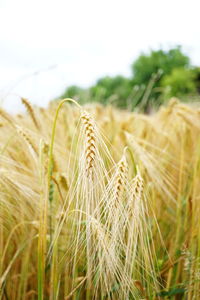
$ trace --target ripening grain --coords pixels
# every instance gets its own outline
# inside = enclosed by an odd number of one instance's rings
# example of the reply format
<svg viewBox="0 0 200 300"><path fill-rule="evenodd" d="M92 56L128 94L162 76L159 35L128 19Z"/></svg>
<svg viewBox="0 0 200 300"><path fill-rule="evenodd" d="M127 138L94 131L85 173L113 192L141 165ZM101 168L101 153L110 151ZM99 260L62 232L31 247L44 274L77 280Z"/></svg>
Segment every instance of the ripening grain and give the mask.
<svg viewBox="0 0 200 300"><path fill-rule="evenodd" d="M69 299L74 300L183 299L187 300L200 299L200 228L199 224L200 206L200 106L192 107L181 103L176 99L172 99L168 106L151 115L145 115L116 109L111 106L90 105L82 106L66 103L74 100L64 100L57 110L56 102L50 104L48 109L33 108L26 98L21 100L27 109L27 114L12 116L1 109L0 148L0 299L5 300L52 300Z"/></svg>

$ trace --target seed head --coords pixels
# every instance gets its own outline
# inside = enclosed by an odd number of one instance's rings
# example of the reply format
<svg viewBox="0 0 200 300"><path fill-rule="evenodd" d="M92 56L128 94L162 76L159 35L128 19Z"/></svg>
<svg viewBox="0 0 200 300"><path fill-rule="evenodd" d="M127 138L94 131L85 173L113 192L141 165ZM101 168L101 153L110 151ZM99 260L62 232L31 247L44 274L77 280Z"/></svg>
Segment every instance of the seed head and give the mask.
<svg viewBox="0 0 200 300"><path fill-rule="evenodd" d="M94 123L91 117L87 112L83 112L82 116L81 118L84 126L84 130L86 139L86 146L85 150L86 160L86 169L87 175L91 174L92 170L93 169L96 155L96 140L94 127Z"/></svg>
<svg viewBox="0 0 200 300"><path fill-rule="evenodd" d="M118 200L122 192L125 188L127 180L128 171L128 167L125 155L123 155L122 159L118 162L117 169L116 181L115 194L117 200Z"/></svg>
<svg viewBox="0 0 200 300"><path fill-rule="evenodd" d="M27 111L29 114L31 118L37 129L40 129L40 127L36 118L34 110L32 106L28 100L24 98L21 98L22 103L23 103L27 110Z"/></svg>

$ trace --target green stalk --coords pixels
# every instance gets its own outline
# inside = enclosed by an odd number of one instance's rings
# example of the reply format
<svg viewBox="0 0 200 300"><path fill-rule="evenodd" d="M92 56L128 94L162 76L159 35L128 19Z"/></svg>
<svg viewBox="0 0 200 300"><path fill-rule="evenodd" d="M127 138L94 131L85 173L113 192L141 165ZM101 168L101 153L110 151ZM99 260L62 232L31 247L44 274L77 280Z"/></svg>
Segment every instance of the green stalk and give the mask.
<svg viewBox="0 0 200 300"><path fill-rule="evenodd" d="M52 130L50 146L49 151L48 172L47 177L48 183L47 181L48 186L49 204L49 216L50 236L50 248L52 245L52 219L53 209L52 205L53 199L53 183L52 179L53 167L53 149L55 140L56 126L59 113L60 110L62 106L65 102L71 102L75 104L80 108L82 107L74 100L70 98L66 98L60 102L57 108L54 119ZM52 248L52 256L50 264L51 272L51 283L52 287L50 287L51 292L52 290L52 295L50 295L50 296L52 300L56 300L57 296L57 292L56 290L59 282L54 282L54 280L57 281L58 278L53 274L56 270L57 266L56 265L57 257L57 253L58 249L57 248L57 244L55 244Z"/></svg>
<svg viewBox="0 0 200 300"><path fill-rule="evenodd" d="M48 187L50 187L51 177L51 176L53 169L53 149L55 137L56 125L60 109L61 109L62 105L66 102L71 102L75 104L80 108L82 107L74 100L70 98L65 98L67 99L62 100L59 104L57 108L56 113L55 115L52 129L51 140L49 152L49 156L48 171Z"/></svg>
<svg viewBox="0 0 200 300"><path fill-rule="evenodd" d="M38 238L38 273L37 277L38 283L38 300L43 300L44 298L45 273L46 248L46 243L47 223L47 202L45 193L44 189L45 189L45 178L44 170L43 166L44 162L43 143L41 140L40 145L40 185L41 189L40 196L40 222Z"/></svg>

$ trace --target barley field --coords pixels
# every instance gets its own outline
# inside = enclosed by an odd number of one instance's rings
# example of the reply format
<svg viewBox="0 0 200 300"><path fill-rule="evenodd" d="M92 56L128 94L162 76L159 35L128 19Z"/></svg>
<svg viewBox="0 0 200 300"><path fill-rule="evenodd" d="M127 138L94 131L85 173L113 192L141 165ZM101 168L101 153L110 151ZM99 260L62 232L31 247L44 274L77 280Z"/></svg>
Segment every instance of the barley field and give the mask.
<svg viewBox="0 0 200 300"><path fill-rule="evenodd" d="M200 212L200 105L186 105L173 98L168 105L149 115L115 109L111 106L104 107L98 104L89 104L82 107L71 99L51 103L47 109L32 107L26 99L21 99L27 110L25 114L11 115L0 109L0 296L0 300L92 300L165 299L200 299L200 228L199 224Z"/></svg>

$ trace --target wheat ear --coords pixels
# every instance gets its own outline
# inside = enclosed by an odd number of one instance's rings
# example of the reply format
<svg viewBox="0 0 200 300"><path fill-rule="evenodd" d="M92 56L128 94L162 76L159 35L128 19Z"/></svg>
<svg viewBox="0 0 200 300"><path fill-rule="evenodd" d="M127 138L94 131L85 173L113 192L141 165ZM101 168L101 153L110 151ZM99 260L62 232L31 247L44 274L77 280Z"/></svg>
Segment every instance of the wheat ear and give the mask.
<svg viewBox="0 0 200 300"><path fill-rule="evenodd" d="M88 113L84 111L82 114L81 118L83 122L85 135L86 139L86 146L85 150L86 158L86 172L88 177L92 174L92 170L94 166L96 154L96 140L95 136L94 123L91 117Z"/></svg>
<svg viewBox="0 0 200 300"><path fill-rule="evenodd" d="M36 117L35 114L34 110L32 106L28 100L24 98L21 98L22 103L23 103L27 110L27 111L29 114L31 118L37 129L40 129L40 127Z"/></svg>
<svg viewBox="0 0 200 300"><path fill-rule="evenodd" d="M0 116L4 119L14 127L15 127L15 124L11 116L9 116L9 114L4 111L5 110L0 109Z"/></svg>
<svg viewBox="0 0 200 300"><path fill-rule="evenodd" d="M117 168L116 180L115 191L115 199L118 201L122 193L126 186L128 174L128 166L125 154L124 154L119 162L118 161Z"/></svg>
<svg viewBox="0 0 200 300"><path fill-rule="evenodd" d="M140 174L137 174L134 179L134 183L133 194L134 198L138 198L137 199L142 197L142 195L144 187L144 182Z"/></svg>
<svg viewBox="0 0 200 300"><path fill-rule="evenodd" d="M23 128L17 125L15 126L17 130L17 131L23 138L28 144L35 153L38 154L37 148L36 148L29 135L25 132Z"/></svg>

